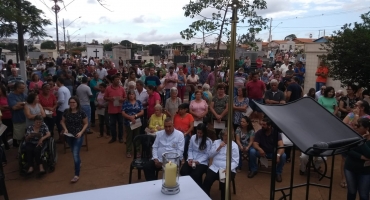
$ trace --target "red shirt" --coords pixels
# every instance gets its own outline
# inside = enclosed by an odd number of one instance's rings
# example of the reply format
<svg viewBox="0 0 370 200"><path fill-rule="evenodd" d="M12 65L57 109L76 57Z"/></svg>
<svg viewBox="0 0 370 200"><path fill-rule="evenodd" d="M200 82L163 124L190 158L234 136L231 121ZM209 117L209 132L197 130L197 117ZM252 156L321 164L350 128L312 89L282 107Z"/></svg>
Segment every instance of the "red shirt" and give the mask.
<svg viewBox="0 0 370 200"><path fill-rule="evenodd" d="M126 94L124 89L122 86L114 87L111 85L107 87L105 92L104 97L121 97L124 99L126 98ZM121 101L119 106L114 106L114 101L108 101L108 113L111 114L116 114L121 113L123 103Z"/></svg>
<svg viewBox="0 0 370 200"><path fill-rule="evenodd" d="M156 101L158 100L160 104L161 100L159 93L154 91L152 95L149 95L148 99L148 103L147 110L148 118L150 118L152 114L154 114L155 109L154 108L155 104L156 106Z"/></svg>
<svg viewBox="0 0 370 200"><path fill-rule="evenodd" d="M265 91L266 89L264 82L257 80L256 82L252 81L250 81L246 84L246 88L249 100L250 99L262 99Z"/></svg>
<svg viewBox="0 0 370 200"><path fill-rule="evenodd" d="M326 66L321 66L318 68L317 69L316 73L325 73L323 74L328 75L329 70L328 69ZM317 76L316 81L316 82L325 83L327 82L327 77Z"/></svg>
<svg viewBox="0 0 370 200"><path fill-rule="evenodd" d="M191 125L194 121L194 119L192 115L188 113L183 118L178 114L177 113L174 117L174 128L184 133L188 131Z"/></svg>
<svg viewBox="0 0 370 200"><path fill-rule="evenodd" d="M108 70L107 71L108 75L112 75L110 76L117 74L118 71L116 70L118 69L112 68Z"/></svg>
<svg viewBox="0 0 370 200"><path fill-rule="evenodd" d="M57 102L56 98L54 94L50 93L48 98L41 94L41 93L37 96L39 96L39 102L42 106L43 107L54 107L57 103ZM53 112L52 116L56 116L56 110L51 111Z"/></svg>
<svg viewBox="0 0 370 200"><path fill-rule="evenodd" d="M11 119L12 117L10 109L8 109L0 111L2 112L2 117L0 118L5 119ZM8 105L8 102L7 97L0 97L0 106L4 106Z"/></svg>
<svg viewBox="0 0 370 200"><path fill-rule="evenodd" d="M257 64L257 68L261 68L263 64L263 63L262 59L258 58L256 61Z"/></svg>

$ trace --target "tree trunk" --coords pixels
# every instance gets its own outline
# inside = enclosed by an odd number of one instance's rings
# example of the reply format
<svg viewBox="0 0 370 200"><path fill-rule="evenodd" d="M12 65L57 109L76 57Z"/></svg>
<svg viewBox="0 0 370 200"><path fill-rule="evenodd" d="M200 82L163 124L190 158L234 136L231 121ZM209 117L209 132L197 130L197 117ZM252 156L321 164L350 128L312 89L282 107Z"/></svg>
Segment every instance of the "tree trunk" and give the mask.
<svg viewBox="0 0 370 200"><path fill-rule="evenodd" d="M27 78L27 74L25 64L25 58L24 41L24 37L22 19L22 12L21 8L22 8L21 0L16 0L17 16L17 24L18 42L18 48L20 60L19 66L22 78L26 83Z"/></svg>
<svg viewBox="0 0 370 200"><path fill-rule="evenodd" d="M218 60L220 56L220 54L219 50L222 36L223 28L226 16L228 10L228 6L226 6L226 8L222 23L220 29L220 33L218 39L217 48L217 52L216 50L217 54L216 63L214 64L218 65Z"/></svg>

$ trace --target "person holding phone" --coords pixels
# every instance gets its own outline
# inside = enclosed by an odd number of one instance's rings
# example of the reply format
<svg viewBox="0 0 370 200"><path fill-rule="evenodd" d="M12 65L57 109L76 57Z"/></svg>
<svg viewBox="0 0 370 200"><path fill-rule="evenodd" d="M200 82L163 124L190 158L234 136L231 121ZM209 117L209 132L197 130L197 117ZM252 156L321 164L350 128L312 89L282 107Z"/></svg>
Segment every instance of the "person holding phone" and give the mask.
<svg viewBox="0 0 370 200"><path fill-rule="evenodd" d="M25 136L25 140L26 156L29 167L27 174L29 174L33 173L34 169L34 160L36 161L36 165L39 166L39 175L41 175L45 174L45 170L42 163L41 158L41 151L44 145L44 141L51 135L47 125L44 123L43 118L41 115L36 115L34 118L34 124L31 125L27 127Z"/></svg>

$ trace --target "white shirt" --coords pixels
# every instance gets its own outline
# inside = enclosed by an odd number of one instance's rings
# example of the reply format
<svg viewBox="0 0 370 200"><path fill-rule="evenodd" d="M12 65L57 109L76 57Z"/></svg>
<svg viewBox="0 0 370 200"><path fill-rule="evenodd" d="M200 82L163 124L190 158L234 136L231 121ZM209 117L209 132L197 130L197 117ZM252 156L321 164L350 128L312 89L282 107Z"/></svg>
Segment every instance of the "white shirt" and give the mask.
<svg viewBox="0 0 370 200"><path fill-rule="evenodd" d="M136 99L142 103L143 104L147 104L148 102L149 95L148 94L146 89L144 87L142 91L140 94L136 88L135 91ZM147 107L147 105L143 106L144 109L148 108Z"/></svg>
<svg viewBox="0 0 370 200"><path fill-rule="evenodd" d="M287 70L288 72L288 66L284 64L280 66L282 67L279 68L279 70L282 74L282 77L285 77L286 73Z"/></svg>
<svg viewBox="0 0 370 200"><path fill-rule="evenodd" d="M203 150L199 150L199 146L202 140L202 138L198 138L198 140L196 140L197 135L193 135L190 140L188 152L188 160L198 161L199 163L200 164L208 166L209 160L209 151L210 151L212 146L212 142L211 139L207 138L206 144L206 148Z"/></svg>
<svg viewBox="0 0 370 200"><path fill-rule="evenodd" d="M321 91L322 90L320 90L316 92L315 95L315 100L318 101L318 99L322 96Z"/></svg>
<svg viewBox="0 0 370 200"><path fill-rule="evenodd" d="M166 134L165 130L158 131L156 134L156 138L152 147L152 152L153 158L151 159L158 159L159 162L162 162L162 154L166 152L175 152L179 154L181 160L183 156L183 154L185 142L184 138L183 133L175 129L173 133L169 135Z"/></svg>
<svg viewBox="0 0 370 200"><path fill-rule="evenodd" d="M90 65L94 66L95 64L94 60L90 60L89 63Z"/></svg>
<svg viewBox="0 0 370 200"><path fill-rule="evenodd" d="M208 168L210 169L214 172L216 173L218 172L220 168L225 169L226 169L226 159L227 145L226 145L219 150L221 151L217 151L217 149L220 145L222 141L223 140L219 139L214 141L211 149L209 153L209 157L212 158L213 156L213 161L211 166ZM239 159L239 150L237 145L233 140L232 142L232 152L231 167L231 171L235 173L236 171L234 170L238 167Z"/></svg>
<svg viewBox="0 0 370 200"><path fill-rule="evenodd" d="M143 74L141 69L139 68L137 68L137 75L142 76L142 74Z"/></svg>
<svg viewBox="0 0 370 200"><path fill-rule="evenodd" d="M106 69L104 68L100 69L102 70L98 69L97 69L96 73L97 72L99 76L99 79L103 80L105 76L109 75L108 74Z"/></svg>
<svg viewBox="0 0 370 200"><path fill-rule="evenodd" d="M58 111L64 112L68 107L69 109L69 105L68 103L71 96L70 92L68 88L64 86L63 86L58 89L58 102L59 106Z"/></svg>

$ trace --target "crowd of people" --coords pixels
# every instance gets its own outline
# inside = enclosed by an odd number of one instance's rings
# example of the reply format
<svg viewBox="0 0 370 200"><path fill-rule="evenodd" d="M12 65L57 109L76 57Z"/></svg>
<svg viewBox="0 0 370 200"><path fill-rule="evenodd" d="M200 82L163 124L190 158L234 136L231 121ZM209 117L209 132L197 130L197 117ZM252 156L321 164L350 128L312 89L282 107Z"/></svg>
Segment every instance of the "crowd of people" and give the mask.
<svg viewBox="0 0 370 200"><path fill-rule="evenodd" d="M55 60L41 57L36 66L28 62L29 79L24 81L13 64L8 62L8 72L0 87L0 105L2 123L8 127L2 138L5 149L10 149L7 136L12 134L14 147L26 143L30 175L34 170L34 159L41 175L46 173L39 161L40 148L48 137L58 138L58 143L67 142L73 154L75 170L71 183L79 181L81 161L79 153L84 138L82 134L93 134L92 128L96 125L96 115L98 119L98 138L109 138L109 144L117 142L126 144L126 158L133 158L133 147L136 146L137 157L141 157L139 145L132 144L136 135L149 134L156 136L153 147L152 160L144 169L146 180L154 180L156 171L162 167L162 152L171 151L179 153L183 161L180 175L190 175L199 186L208 194L213 183L226 168L226 146L232 144L232 179L242 168L243 162L248 156L248 178L253 178L258 172L257 158L272 158L275 145L283 146L282 137L279 133L277 144L273 142L275 138L272 123L257 106L255 102L274 105L290 103L306 96L316 99L321 105L366 138L369 130L369 92L358 87L354 84L348 85L346 94L326 85L329 70L322 61L316 72L317 80L316 88L311 88L307 94L303 92L305 72L305 61L298 61L277 55L272 66L267 67L262 64L261 58L257 58L257 70L251 68L251 62L248 57L240 62L234 78L235 89L228 92L229 71L222 71L221 67L213 67L202 64L181 65L163 60L132 65L119 59L118 66L108 59L81 58L77 59L73 57L65 59L59 57ZM348 188L348 199L355 199L357 189L362 198L369 195L369 187L360 187L364 178L370 184L369 167L360 164L370 159L369 153L360 148L343 155L341 185ZM278 150L277 158L276 181L281 183L284 164L291 162L290 147ZM233 127L235 140L231 144L227 144L227 131L226 126L229 114L233 114ZM302 153L300 174L304 176L308 157ZM228 111L229 95L233 92L233 112ZM211 138L210 125L214 125L215 133ZM224 198L224 183L221 183L222 198ZM261 126L261 130L254 130L257 124ZM212 157L212 165L208 164ZM3 158L3 166L7 162ZM205 180L201 178L206 173ZM316 164L320 165L320 158Z"/></svg>

